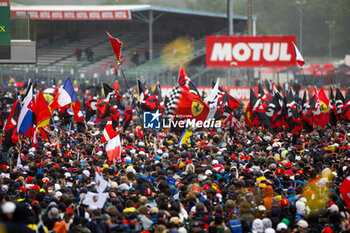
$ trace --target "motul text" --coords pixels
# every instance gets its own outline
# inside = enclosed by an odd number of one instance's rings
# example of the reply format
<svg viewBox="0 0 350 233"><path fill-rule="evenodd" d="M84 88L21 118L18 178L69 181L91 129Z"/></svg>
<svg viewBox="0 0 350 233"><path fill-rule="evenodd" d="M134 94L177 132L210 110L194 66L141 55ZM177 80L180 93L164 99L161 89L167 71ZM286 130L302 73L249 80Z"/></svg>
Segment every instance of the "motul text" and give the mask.
<svg viewBox="0 0 350 233"><path fill-rule="evenodd" d="M293 41L295 44L295 36L221 36L208 36L206 39L206 49L207 53L206 55L207 67L250 67L273 66L295 66L295 55L292 43Z"/></svg>

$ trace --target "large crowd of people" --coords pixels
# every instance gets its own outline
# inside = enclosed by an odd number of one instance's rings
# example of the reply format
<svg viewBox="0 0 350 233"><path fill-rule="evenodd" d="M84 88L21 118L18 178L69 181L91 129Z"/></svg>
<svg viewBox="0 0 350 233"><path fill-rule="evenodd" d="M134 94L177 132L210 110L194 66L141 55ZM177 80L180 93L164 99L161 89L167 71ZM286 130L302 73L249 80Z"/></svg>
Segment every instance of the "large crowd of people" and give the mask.
<svg viewBox="0 0 350 233"><path fill-rule="evenodd" d="M134 131L139 121L135 118L126 129L120 131L122 148L121 161L107 161L105 144L101 144L101 130L98 125L88 124L86 130L79 132L72 127L68 128L63 124L51 124L52 140L48 141L39 138L38 149L34 148L30 140L24 137L17 144L1 154L0 179L1 218L0 232L38 232L75 233L82 232L103 233L123 232L178 233L241 233L245 232L264 233L312 232L317 233L350 232L350 220L349 209L340 195L339 188L344 179L350 175L350 135L347 123L339 123L338 127L327 127L308 134L302 132L294 144L291 133L285 132L274 134L260 129L234 130L227 128L195 130L190 146L179 144L180 134L167 130L144 130L142 138ZM88 205L84 200L90 192L97 194L98 181L95 176L102 176L108 185L105 191L109 196L101 209L97 207L99 196ZM10 111L10 106L2 105L3 112ZM124 97L123 101L127 104L131 100Z"/></svg>

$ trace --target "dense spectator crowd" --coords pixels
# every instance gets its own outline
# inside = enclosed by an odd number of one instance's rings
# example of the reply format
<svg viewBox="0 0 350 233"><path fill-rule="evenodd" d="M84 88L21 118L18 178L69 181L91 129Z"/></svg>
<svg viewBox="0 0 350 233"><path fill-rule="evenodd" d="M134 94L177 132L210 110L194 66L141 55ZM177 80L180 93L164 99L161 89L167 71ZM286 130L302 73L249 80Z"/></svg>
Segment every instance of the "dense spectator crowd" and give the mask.
<svg viewBox="0 0 350 233"><path fill-rule="evenodd" d="M65 128L64 124L58 126L51 125L51 129L56 133L52 142L39 141L38 149L33 148L30 141L24 138L6 154L2 153L3 162L0 167L1 232L50 232L63 233L88 232L99 233L103 232L200 233L239 233L243 232L264 233L313 232L317 233L350 232L349 211L339 192L339 186L350 173L350 137L347 124L340 125L336 128L321 129L309 134L302 134L294 145L290 133L285 132L274 134L256 129L236 131L224 128L199 130L194 133L191 146L179 145L179 134L166 130L144 130L142 139L135 131L136 119L124 132L120 131L123 146L121 161L108 162L104 145L100 143L101 133L96 125L89 125L85 133ZM88 192L97 193L95 174L100 174L109 183L107 188L108 198L100 210L93 202L90 206L82 203ZM16 160L20 156L20 163Z"/></svg>

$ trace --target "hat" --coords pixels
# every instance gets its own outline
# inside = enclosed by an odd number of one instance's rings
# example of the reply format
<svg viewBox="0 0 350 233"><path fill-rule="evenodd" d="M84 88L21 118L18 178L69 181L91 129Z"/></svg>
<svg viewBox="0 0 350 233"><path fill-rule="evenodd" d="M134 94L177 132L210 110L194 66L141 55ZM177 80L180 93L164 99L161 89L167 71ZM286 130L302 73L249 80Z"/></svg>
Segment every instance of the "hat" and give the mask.
<svg viewBox="0 0 350 233"><path fill-rule="evenodd" d="M90 172L87 170L83 170L82 174L83 173L86 177L89 177L90 176Z"/></svg>
<svg viewBox="0 0 350 233"><path fill-rule="evenodd" d="M147 196L152 196L152 190L150 189L148 189L146 190L144 195Z"/></svg>
<svg viewBox="0 0 350 233"><path fill-rule="evenodd" d="M169 223L175 223L177 225L180 223L182 223L182 220L178 217L172 217L171 219L170 217Z"/></svg>
<svg viewBox="0 0 350 233"><path fill-rule="evenodd" d="M276 231L272 228L269 228L265 229L264 233L275 233Z"/></svg>
<svg viewBox="0 0 350 233"><path fill-rule="evenodd" d="M150 202L147 197L143 196L139 198L139 202L142 204L146 204L150 203Z"/></svg>
<svg viewBox="0 0 350 233"><path fill-rule="evenodd" d="M281 223L278 224L276 229L277 231L281 231L289 228L288 227L286 224L281 222Z"/></svg>
<svg viewBox="0 0 350 233"><path fill-rule="evenodd" d="M335 204L332 205L327 209L331 212L329 213L336 214L334 213L339 213L339 207Z"/></svg>
<svg viewBox="0 0 350 233"><path fill-rule="evenodd" d="M14 212L16 208L16 207L15 203L11 202L6 202L2 205L1 209L4 214L13 213L14 213Z"/></svg>
<svg viewBox="0 0 350 233"><path fill-rule="evenodd" d="M265 212L266 211L266 207L264 205L260 205L257 207L257 211L258 210L261 212Z"/></svg>
<svg viewBox="0 0 350 233"><path fill-rule="evenodd" d="M59 212L58 208L54 207L53 208L52 207L48 213L48 217L51 219L55 219L59 218Z"/></svg>
<svg viewBox="0 0 350 233"><path fill-rule="evenodd" d="M210 170L206 170L204 174L208 176L208 175L212 175L212 171Z"/></svg>
<svg viewBox="0 0 350 233"><path fill-rule="evenodd" d="M333 233L333 231L331 227L325 227L322 231L322 233Z"/></svg>
<svg viewBox="0 0 350 233"><path fill-rule="evenodd" d="M214 159L212 162L212 165L216 165L219 164L218 160Z"/></svg>
<svg viewBox="0 0 350 233"><path fill-rule="evenodd" d="M29 176L29 178L28 176L26 182L29 183L33 183L34 182L33 177Z"/></svg>
<svg viewBox="0 0 350 233"><path fill-rule="evenodd" d="M240 215L240 211L237 209L232 209L230 213L231 216L239 216Z"/></svg>
<svg viewBox="0 0 350 233"><path fill-rule="evenodd" d="M304 220L302 219L298 221L297 224L298 227L307 228L308 227L308 223Z"/></svg>

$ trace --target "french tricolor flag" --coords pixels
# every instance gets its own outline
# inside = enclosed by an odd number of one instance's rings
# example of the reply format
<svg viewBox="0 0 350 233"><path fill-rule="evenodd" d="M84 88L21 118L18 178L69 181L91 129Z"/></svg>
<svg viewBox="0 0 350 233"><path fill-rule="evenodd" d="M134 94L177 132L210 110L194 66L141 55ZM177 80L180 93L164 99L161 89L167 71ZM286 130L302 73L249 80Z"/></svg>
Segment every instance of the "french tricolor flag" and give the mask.
<svg viewBox="0 0 350 233"><path fill-rule="evenodd" d="M33 87L32 83L30 83L28 89L28 91L22 103L22 108L18 118L18 122L17 131L23 135L25 134L32 125L33 105Z"/></svg>
<svg viewBox="0 0 350 233"><path fill-rule="evenodd" d="M296 61L301 67L305 64L305 61L298 49L294 42L292 42L293 44L295 53Z"/></svg>
<svg viewBox="0 0 350 233"><path fill-rule="evenodd" d="M62 88L59 91L59 93L55 98L50 105L51 110L52 110L63 107L73 102L78 101L78 100L76 95L71 81L69 77L64 83Z"/></svg>

